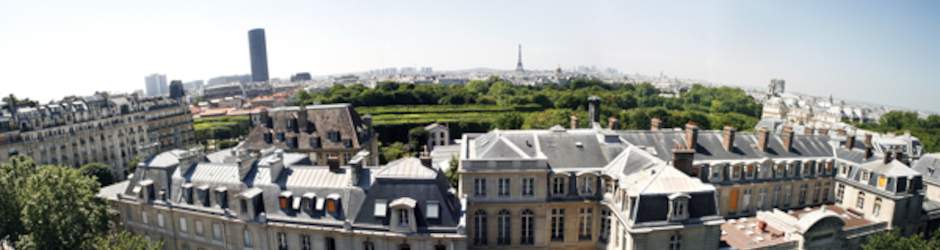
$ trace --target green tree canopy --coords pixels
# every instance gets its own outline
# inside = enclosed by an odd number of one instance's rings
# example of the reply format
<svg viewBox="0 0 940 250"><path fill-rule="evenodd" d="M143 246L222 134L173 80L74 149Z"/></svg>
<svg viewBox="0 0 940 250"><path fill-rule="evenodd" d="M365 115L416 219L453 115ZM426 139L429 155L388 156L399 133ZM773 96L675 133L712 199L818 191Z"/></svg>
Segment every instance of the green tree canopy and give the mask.
<svg viewBox="0 0 940 250"><path fill-rule="evenodd" d="M93 162L95 163L89 163L81 167L79 170L83 175L96 178L99 183L101 187L107 186L113 184L115 180L113 171L110 166L102 163Z"/></svg>

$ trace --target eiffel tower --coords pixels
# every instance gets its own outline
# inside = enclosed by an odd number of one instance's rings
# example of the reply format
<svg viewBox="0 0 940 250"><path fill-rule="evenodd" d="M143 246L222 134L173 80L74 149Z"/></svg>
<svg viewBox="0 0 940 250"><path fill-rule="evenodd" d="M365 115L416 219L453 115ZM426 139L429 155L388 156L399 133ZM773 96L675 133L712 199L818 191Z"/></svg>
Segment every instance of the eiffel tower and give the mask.
<svg viewBox="0 0 940 250"><path fill-rule="evenodd" d="M521 45L520 43L519 48L519 57L517 65L516 72L518 72L523 73L524 71L522 62Z"/></svg>

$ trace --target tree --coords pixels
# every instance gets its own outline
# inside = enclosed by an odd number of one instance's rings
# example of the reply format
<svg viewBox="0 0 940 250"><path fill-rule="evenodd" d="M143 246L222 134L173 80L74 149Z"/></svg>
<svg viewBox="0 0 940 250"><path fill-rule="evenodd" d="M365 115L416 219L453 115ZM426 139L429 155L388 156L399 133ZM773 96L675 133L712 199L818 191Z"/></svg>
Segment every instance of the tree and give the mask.
<svg viewBox="0 0 940 250"><path fill-rule="evenodd" d="M474 81L469 81L465 86L466 89L472 92L479 93L487 93L489 88L489 83L483 81L477 80L472 80Z"/></svg>
<svg viewBox="0 0 940 250"><path fill-rule="evenodd" d="M880 232L868 238L868 242L862 246L862 249L867 250L901 249L940 249L940 242L938 242L940 234L936 234L932 239L928 241L920 233L907 237L902 237L897 229L890 232Z"/></svg>
<svg viewBox="0 0 940 250"><path fill-rule="evenodd" d="M126 231L119 233L95 238L86 249L105 250L156 250L163 249L164 242L157 240L149 240L141 236L136 236Z"/></svg>
<svg viewBox="0 0 940 250"><path fill-rule="evenodd" d="M92 162L94 163L89 163L81 167L79 170L83 175L90 177L95 177L100 184L100 187L108 186L115 182L114 174L110 166L102 163Z"/></svg>
<svg viewBox="0 0 940 250"><path fill-rule="evenodd" d="M108 231L111 215L108 210L108 200L96 196L99 190L99 184L94 178L82 175L79 170L60 166L38 166L27 156L18 156L2 166L0 173L0 190L7 190L0 193L3 204L0 219L7 223L0 225L5 235L10 235L10 241L14 242L18 249L79 249L90 240L103 235Z"/></svg>
<svg viewBox="0 0 940 250"><path fill-rule="evenodd" d="M423 127L419 126L420 127L415 127L409 130L408 135L410 149L416 152L424 150L421 146L424 146L427 142L429 134L427 130Z"/></svg>
<svg viewBox="0 0 940 250"><path fill-rule="evenodd" d="M404 145L402 142L396 142L388 146L380 147L381 163L387 163L396 160L400 158L405 154Z"/></svg>
<svg viewBox="0 0 940 250"><path fill-rule="evenodd" d="M505 113L499 116L496 121L495 126L500 129L517 129L521 128L524 122L524 118L517 112L508 112L510 113Z"/></svg>
<svg viewBox="0 0 940 250"><path fill-rule="evenodd" d="M136 168L139 163L143 161L142 160L139 156L135 156L128 161L126 166L127 166L126 170L130 173L132 173L136 171Z"/></svg>
<svg viewBox="0 0 940 250"><path fill-rule="evenodd" d="M445 175L449 181L452 187L456 188L458 186L459 178L458 168L459 162L456 156L452 156L450 161L449 163L449 167L445 174Z"/></svg>

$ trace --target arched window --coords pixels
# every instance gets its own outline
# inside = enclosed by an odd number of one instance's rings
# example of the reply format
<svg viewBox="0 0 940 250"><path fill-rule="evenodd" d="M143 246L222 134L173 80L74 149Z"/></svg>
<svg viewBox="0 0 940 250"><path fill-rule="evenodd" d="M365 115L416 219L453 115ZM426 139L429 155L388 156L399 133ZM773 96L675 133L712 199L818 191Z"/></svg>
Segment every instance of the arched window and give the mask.
<svg viewBox="0 0 940 250"><path fill-rule="evenodd" d="M521 244L534 244L534 228L535 224L534 217L534 213L531 209L527 209L522 212L521 225Z"/></svg>
<svg viewBox="0 0 940 250"><path fill-rule="evenodd" d="M487 240L486 239L486 212L483 210L478 210L474 215L474 229L473 233L474 237L474 245L486 245Z"/></svg>
<svg viewBox="0 0 940 250"><path fill-rule="evenodd" d="M510 223L511 217L509 211L504 209L498 213L498 244L502 245L506 245L510 244L510 228L511 224Z"/></svg>

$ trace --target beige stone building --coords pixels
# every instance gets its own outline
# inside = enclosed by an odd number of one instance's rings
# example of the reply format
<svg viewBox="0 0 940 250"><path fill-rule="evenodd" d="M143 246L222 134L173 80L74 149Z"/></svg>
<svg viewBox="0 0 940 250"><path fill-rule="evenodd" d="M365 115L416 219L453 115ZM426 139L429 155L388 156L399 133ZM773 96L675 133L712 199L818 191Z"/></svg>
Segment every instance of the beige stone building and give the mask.
<svg viewBox="0 0 940 250"><path fill-rule="evenodd" d="M15 107L6 103L0 114L0 120L5 126L0 126L0 160L6 162L11 155L26 155L32 157L37 163L77 167L94 162L104 163L110 165L118 180L123 180L127 174L125 164L133 157L149 158L161 146L173 148L184 148L194 143L192 121L185 106L165 97L146 98L142 99L134 95L111 95L107 93L96 93L95 95L84 97L69 97L43 105ZM151 136L157 131L175 131L171 136L157 137ZM164 121L154 123L158 113ZM170 113L165 110L176 110Z"/></svg>

